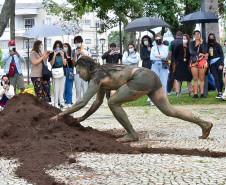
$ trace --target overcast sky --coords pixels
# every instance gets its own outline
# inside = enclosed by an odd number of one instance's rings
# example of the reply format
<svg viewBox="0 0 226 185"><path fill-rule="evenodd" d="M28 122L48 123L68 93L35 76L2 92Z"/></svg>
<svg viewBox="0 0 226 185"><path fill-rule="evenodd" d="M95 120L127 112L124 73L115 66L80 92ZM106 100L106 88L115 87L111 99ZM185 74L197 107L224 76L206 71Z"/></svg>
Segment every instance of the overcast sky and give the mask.
<svg viewBox="0 0 226 185"><path fill-rule="evenodd" d="M28 1L28 0L16 0L16 3L27 3ZM34 3L38 2L42 2L42 0L29 0L29 2L30 4L30 2ZM66 1L64 0L53 0L58 3L59 3L63 1ZM5 1L6 0L0 0L0 4L3 4Z"/></svg>

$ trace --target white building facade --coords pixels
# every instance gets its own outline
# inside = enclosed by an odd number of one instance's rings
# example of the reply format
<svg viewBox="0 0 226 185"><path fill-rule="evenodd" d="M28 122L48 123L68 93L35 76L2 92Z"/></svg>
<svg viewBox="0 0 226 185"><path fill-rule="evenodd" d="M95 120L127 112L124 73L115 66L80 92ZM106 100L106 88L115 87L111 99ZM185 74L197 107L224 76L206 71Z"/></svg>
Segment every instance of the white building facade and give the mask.
<svg viewBox="0 0 226 185"><path fill-rule="evenodd" d="M38 3L17 3L15 13L15 34L16 48L19 53L23 56L27 58L28 54L28 39L23 37L23 35L27 30L24 25L28 24L34 26L45 24L54 24L54 22L62 20L60 16L48 15L43 6L41 2ZM108 48L107 44L108 42L107 32L101 34L97 33L98 29L99 31L100 21L95 15L95 13L90 13L83 16L82 19L78 21L79 26L83 29L81 32L75 36L79 35L83 37L83 43L85 47L89 47L94 57L96 57L99 62L103 61L99 58L102 56L102 44L100 43L100 39L105 39L105 43L103 46L104 53ZM51 37L47 38L47 50L52 51L53 44L56 40L60 40L64 43L69 43L74 50L74 35L63 35L65 36ZM8 43L10 39L10 29L8 25L3 34L0 38L0 47L3 53L4 52L8 51ZM42 40L44 44L44 38L35 38L30 40L30 51L32 50L33 44L35 40ZM26 72L27 65L23 65L23 70Z"/></svg>

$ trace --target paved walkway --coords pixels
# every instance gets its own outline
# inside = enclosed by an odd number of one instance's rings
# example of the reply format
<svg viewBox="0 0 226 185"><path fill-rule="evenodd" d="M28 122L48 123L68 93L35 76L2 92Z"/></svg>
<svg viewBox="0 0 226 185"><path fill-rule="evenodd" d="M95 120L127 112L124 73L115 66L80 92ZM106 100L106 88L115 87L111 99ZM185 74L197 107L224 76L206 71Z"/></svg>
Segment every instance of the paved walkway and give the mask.
<svg viewBox="0 0 226 185"><path fill-rule="evenodd" d="M120 154L79 153L75 153L72 157L76 157L77 163L69 165L65 164L52 169L47 172L56 178L60 182L64 182L71 185L78 184L118 184L157 184L161 185L170 184L203 184L222 185L226 184L226 158L213 158L194 156L186 156L162 154L140 154L136 155ZM177 108L190 111L204 119L212 122L214 126L208 139L204 140L197 139L201 133L201 129L194 124L165 116L155 106L133 107L124 107L136 131L139 133L140 141L131 143L132 146L146 146L154 148L162 147L194 149L226 152L226 105L194 105L192 106L177 106ZM96 113L82 123L85 126L90 126L99 130L108 131L114 134L121 135L125 133L120 124L115 120L105 102ZM14 176L14 172L18 164L14 161L0 158L0 185L13 184L27 184L25 181ZM89 108L86 108L74 114L75 117L83 115Z"/></svg>

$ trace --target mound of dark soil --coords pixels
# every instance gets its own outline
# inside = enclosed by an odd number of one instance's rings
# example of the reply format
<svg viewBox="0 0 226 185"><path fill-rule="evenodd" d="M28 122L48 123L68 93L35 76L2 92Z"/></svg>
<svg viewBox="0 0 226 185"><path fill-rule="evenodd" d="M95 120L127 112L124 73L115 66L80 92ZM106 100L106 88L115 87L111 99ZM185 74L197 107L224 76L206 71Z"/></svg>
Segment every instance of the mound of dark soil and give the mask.
<svg viewBox="0 0 226 185"><path fill-rule="evenodd" d="M71 152L89 152L112 153L137 153L137 151L144 153L163 153L187 155L197 155L215 157L221 157L226 156L226 153L213 153L207 151L189 150L167 149L132 148L127 144L121 144L116 142L114 136L105 132L100 132L89 127L85 129L80 123L76 123L74 118L68 116L53 125L49 123L49 118L59 113L60 110L33 96L28 94L21 94L9 100L5 108L0 114L0 155L9 158L18 158L21 165L16 172L17 175L26 179L30 182L39 185L47 185L56 184L53 178L49 176L45 173L44 169L49 169L55 166L63 163L68 160L68 154Z"/></svg>

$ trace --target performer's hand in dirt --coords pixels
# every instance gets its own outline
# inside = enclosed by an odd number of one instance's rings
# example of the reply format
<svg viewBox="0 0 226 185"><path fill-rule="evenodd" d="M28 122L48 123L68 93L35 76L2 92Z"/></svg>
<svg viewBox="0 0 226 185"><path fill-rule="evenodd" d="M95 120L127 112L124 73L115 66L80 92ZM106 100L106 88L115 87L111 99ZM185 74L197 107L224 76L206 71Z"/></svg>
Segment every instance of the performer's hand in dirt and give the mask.
<svg viewBox="0 0 226 185"><path fill-rule="evenodd" d="M105 94L106 90L117 90L115 94L112 95L108 101L108 105L114 116L127 132L128 134L121 138L116 141L123 142L135 141L139 139L138 135L133 128L129 120L127 115L123 109L121 105L127 102L133 101L145 95L147 95L160 111L164 113L165 115L181 119L187 121L192 122L200 126L202 130L202 136L199 138L203 139L207 138L209 134L212 127L212 123L205 121L186 111L182 110L178 110L171 106L165 93L162 87L161 82L157 75L151 70L144 68L140 68L131 66L123 65L115 65L107 64L101 66L88 57L83 56L78 59L76 65L76 69L79 73L80 78L86 81L90 81L89 84L88 89L82 98L73 105L72 107L56 116L51 118L51 121L56 121L65 115L67 115L75 112L86 106L90 99L96 94L96 99L93 103L89 110L81 117L76 119L79 121L83 121L95 112L99 108L103 101Z"/></svg>

